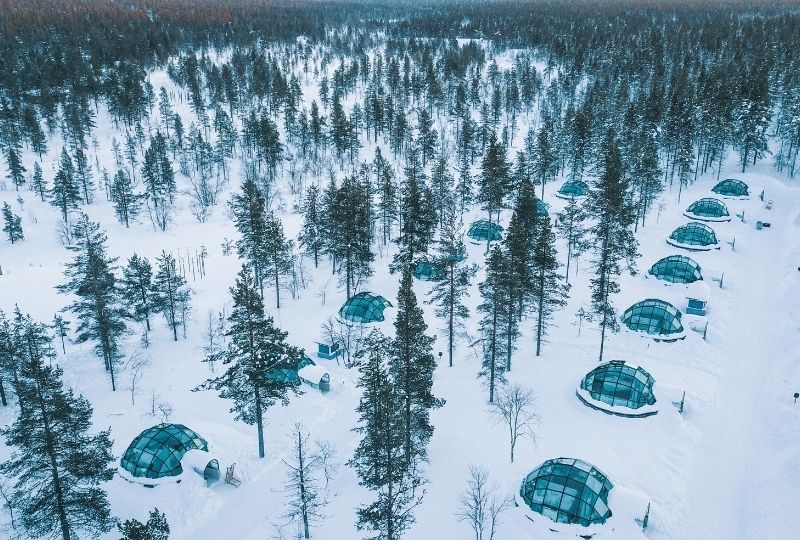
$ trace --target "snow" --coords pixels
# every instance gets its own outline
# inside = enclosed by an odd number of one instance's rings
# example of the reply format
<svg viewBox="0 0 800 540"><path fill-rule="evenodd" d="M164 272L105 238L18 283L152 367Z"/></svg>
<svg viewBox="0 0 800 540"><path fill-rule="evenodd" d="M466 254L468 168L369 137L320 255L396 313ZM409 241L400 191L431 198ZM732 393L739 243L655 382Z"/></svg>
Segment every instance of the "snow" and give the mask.
<svg viewBox="0 0 800 540"><path fill-rule="evenodd" d="M576 384L596 365L600 332L585 320L579 335L574 313L588 302L589 264L581 259L566 308L559 312L541 357L536 357L528 321L507 379L534 390L541 423L536 441L520 441L514 463L509 463L507 435L488 412L485 387L476 378L479 351L460 341L452 369L440 362L433 392L447 403L431 414L436 430L430 446L425 498L407 538L453 540L470 537L470 529L455 516L470 464L485 467L502 495L515 496L519 505L503 514L497 539L568 538L595 531L595 539L676 539L793 538L798 528L793 517L800 506L799 406L791 397L800 383L800 317L798 257L800 250L800 190L764 163L741 175L732 157L723 169L725 175L744 179L756 194L763 188L775 203L769 211L758 198L728 201L732 216L744 212L748 219L716 225L718 234L737 239L734 246L690 254L704 269L709 324L707 338L689 330L684 340L666 344L627 330L608 337L606 357L639 363L655 377L659 414L641 419L620 418L587 408L575 395ZM233 420L229 404L210 391L191 391L214 373L201 361L202 328L208 313L230 303L228 290L240 265L235 255L222 256L221 241L238 237L221 203L205 223L197 223L180 197L173 224L166 233L155 233L146 221L126 229L115 222L110 205L98 191L95 203L84 208L108 232L110 253L123 261L135 252L152 260L164 249L184 257L207 247L206 277L188 278L193 291L193 317L186 337L174 342L162 320L155 320L149 349L139 349L136 334L129 339L128 355L138 350L151 361L135 393L129 389L130 372L122 370L119 391L112 393L100 361L91 355L90 346L68 343L66 356L59 353L65 383L92 401L95 429L111 428L114 454L120 457L136 434L160 421L151 412L152 402L169 401L175 409L168 421L185 424L206 439L222 470L235 463L240 488L220 482L209 486L192 470L181 483L169 482L150 490L117 476L106 485L114 515L143 520L154 506L165 512L175 539L268 539L284 520L284 459L291 448L290 429L299 421L316 439L332 441L340 464L325 525L313 529L313 538L335 540L362 537L355 527L355 508L371 498L345 463L356 446L357 373L333 361L319 361L320 368L331 374L332 392L324 394L307 388L286 407L275 406L267 412L266 458L258 460L255 428ZM70 255L57 240L58 211L24 190L22 213L15 192L4 191L0 197L23 216L26 240L17 246L0 241L0 308L9 311L16 305L39 320L47 321L70 300L55 291ZM578 457L601 469L615 485L608 500L613 515L606 524L589 529L555 523L529 510L517 495L523 476L549 458ZM307 261L313 280L307 289L275 310L273 292L267 291L266 307L293 342L312 351L323 321L334 315L345 300L326 261L315 271ZM681 214L687 203L709 194L717 179L707 174L685 189L677 202L677 188L663 194L664 207L636 232L641 244L640 272L665 255L687 252L666 245L669 232L686 221ZM639 276L625 276L615 304L621 313L634 302L653 296L667 300L683 311L688 289ZM387 273L392 254L383 249L374 264L375 274L363 288L394 301L398 278ZM110 140L116 133L101 114L96 135L102 146L99 160L112 171ZM447 347L442 326L426 304L426 317L438 351ZM302 217L287 210L283 217L288 236L296 236ZM467 244L469 260L482 265L486 245ZM60 144L52 144L43 170L50 181ZM470 331L475 334L478 274L470 299ZM644 534L636 523L650 503L650 526ZM12 423L16 411L11 407L0 410L0 426ZM396 310L386 309L382 330L390 331ZM551 203L562 180L547 185L545 199ZM773 227L757 231L753 216L769 219ZM174 90L162 71L152 76L154 82ZM681 415L672 405L686 391L686 408ZM422 302L431 284L414 282ZM497 60L500 67L514 60L511 52ZM365 145L362 158L369 160L375 145ZM723 288L710 278L724 273ZM0 446L0 460L11 450ZM481 215L474 210L464 223ZM688 330L693 319L683 315Z"/></svg>

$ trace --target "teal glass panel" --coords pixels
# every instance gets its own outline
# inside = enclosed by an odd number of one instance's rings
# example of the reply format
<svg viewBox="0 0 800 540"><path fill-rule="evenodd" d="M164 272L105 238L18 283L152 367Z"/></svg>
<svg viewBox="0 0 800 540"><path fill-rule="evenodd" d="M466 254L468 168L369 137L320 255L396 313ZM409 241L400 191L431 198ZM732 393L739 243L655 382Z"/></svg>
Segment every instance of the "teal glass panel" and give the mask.
<svg viewBox="0 0 800 540"><path fill-rule="evenodd" d="M721 218L730 217L727 207L723 202L713 198L703 198L694 202L687 208L686 212L702 218L720 219Z"/></svg>
<svg viewBox="0 0 800 540"><path fill-rule="evenodd" d="M681 314L679 310L667 302L657 299L647 299L633 305L624 312L622 321L630 330L644 332L653 335L665 335L682 333L684 329L681 322Z"/></svg>
<svg viewBox="0 0 800 540"><path fill-rule="evenodd" d="M532 510L560 523L579 524L585 526L595 523L604 523L612 514L608 506L607 497L613 485L602 472L591 465L580 460L567 458L557 458L547 461L527 475L523 481L520 490L521 497Z"/></svg>
<svg viewBox="0 0 800 540"><path fill-rule="evenodd" d="M707 225L700 223L688 223L679 227L673 231L669 238L675 242L685 246L698 246L703 247L716 245L718 242L716 235L713 229Z"/></svg>
<svg viewBox="0 0 800 540"><path fill-rule="evenodd" d="M344 319L351 322L360 323L366 323L379 322L384 320L384 311L386 307L392 307L391 303L381 296L366 292L361 292L351 297L339 310L339 315Z"/></svg>
<svg viewBox="0 0 800 540"><path fill-rule="evenodd" d="M749 189L746 183L736 179L729 178L721 181L712 188L713 192L719 195L727 197L744 197L749 196Z"/></svg>
<svg viewBox="0 0 800 540"><path fill-rule="evenodd" d="M471 225L467 233L468 237L478 242L491 240L492 241L498 241L502 239L502 234L503 228L499 224L484 220L478 220Z"/></svg>
<svg viewBox="0 0 800 540"><path fill-rule="evenodd" d="M154 479L171 476L176 476L182 473L180 462L186 452L191 449L208 450L207 443L204 439L187 427L179 424L162 424L148 429L144 431L134 439L120 460L121 466L135 477L153 478Z"/></svg>
<svg viewBox="0 0 800 540"><path fill-rule="evenodd" d="M581 388L587 391L593 399L615 406L622 406L634 409L647 405L653 405L656 401L653 391L654 380L650 374L642 368L627 365L622 361L610 361L599 366L587 374L581 383Z"/></svg>

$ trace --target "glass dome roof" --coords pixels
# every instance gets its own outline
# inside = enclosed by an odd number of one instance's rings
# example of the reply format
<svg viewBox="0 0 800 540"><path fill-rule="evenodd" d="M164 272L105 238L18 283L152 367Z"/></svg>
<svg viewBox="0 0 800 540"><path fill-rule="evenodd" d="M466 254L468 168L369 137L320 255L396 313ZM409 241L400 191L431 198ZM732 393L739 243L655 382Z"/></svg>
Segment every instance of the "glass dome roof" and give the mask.
<svg viewBox="0 0 800 540"><path fill-rule="evenodd" d="M549 210L550 206L546 203L540 199L537 199L537 209L538 213L543 215L545 216L549 216Z"/></svg>
<svg viewBox="0 0 800 540"><path fill-rule="evenodd" d="M364 323L379 322L384 320L384 308L393 306L390 302L381 296L366 292L361 292L356 294L346 301L339 311L339 315L344 319L351 322L360 323Z"/></svg>
<svg viewBox="0 0 800 540"><path fill-rule="evenodd" d="M680 284L689 284L703 279L700 265L692 259L688 257L680 255L672 255L658 260L649 270L648 273L663 281Z"/></svg>
<svg viewBox="0 0 800 540"><path fill-rule="evenodd" d="M432 262L425 260L418 260L414 266L412 271L412 275L419 280L426 281L439 280L444 274L442 269Z"/></svg>
<svg viewBox="0 0 800 540"><path fill-rule="evenodd" d="M721 201L714 198L702 198L691 204L684 213L685 216L704 221L729 221L731 218L726 205Z"/></svg>
<svg viewBox="0 0 800 540"><path fill-rule="evenodd" d="M603 523L613 514L608 506L608 496L613 485L604 474L591 465L581 460L568 458L556 458L545 462L526 476L520 488L520 496L531 509L559 523L579 524L585 526L597 523Z"/></svg>
<svg viewBox="0 0 800 540"><path fill-rule="evenodd" d="M647 299L634 304L625 311L621 320L630 330L647 333L657 338L668 339L673 335L683 333L684 329L681 322L681 312L668 302L658 299ZM682 339L682 335L673 339Z"/></svg>
<svg viewBox="0 0 800 540"><path fill-rule="evenodd" d="M580 386L595 400L614 406L620 406L632 409L638 409L647 405L653 405L656 401L652 388L655 381L651 375L642 368L628 365L623 361L611 361L597 367L586 375Z"/></svg>
<svg viewBox="0 0 800 540"><path fill-rule="evenodd" d="M178 475L182 473L181 460L187 451L195 449L208 451L207 442L195 432L181 424L160 424L144 431L134 439L120 460L121 467L135 477L155 479Z"/></svg>
<svg viewBox="0 0 800 540"><path fill-rule="evenodd" d="M579 180L572 180L564 183L556 193L556 196L567 199L583 197L587 195L590 187L584 182Z"/></svg>
<svg viewBox="0 0 800 540"><path fill-rule="evenodd" d="M713 229L707 225L693 222L682 225L673 231L667 241L671 245L690 250L707 250L718 247L718 241L715 233Z"/></svg>
<svg viewBox="0 0 800 540"><path fill-rule="evenodd" d="M498 241L502 239L502 235L503 227L496 223L490 222L486 220L478 220L471 225L467 233L468 237L476 241L488 241L486 240Z"/></svg>
<svg viewBox="0 0 800 540"><path fill-rule="evenodd" d="M724 197L739 198L749 196L749 189L746 183L736 179L729 178L721 181L712 188L713 192Z"/></svg>

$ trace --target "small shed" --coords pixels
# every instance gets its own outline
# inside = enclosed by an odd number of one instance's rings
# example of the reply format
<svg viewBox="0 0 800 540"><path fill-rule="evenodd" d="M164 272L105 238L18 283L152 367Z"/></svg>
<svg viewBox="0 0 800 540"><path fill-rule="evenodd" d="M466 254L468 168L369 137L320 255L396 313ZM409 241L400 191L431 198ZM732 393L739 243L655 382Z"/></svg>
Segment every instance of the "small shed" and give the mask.
<svg viewBox="0 0 800 540"><path fill-rule="evenodd" d="M332 343L321 342L317 342L318 348L317 357L328 360L336 359L342 352L339 343L334 342Z"/></svg>
<svg viewBox="0 0 800 540"><path fill-rule="evenodd" d="M688 293L686 296L687 300L687 307L685 311L686 314L701 316L705 316L707 312L707 306L709 295L709 289L708 285L702 282L696 282L690 285Z"/></svg>
<svg viewBox="0 0 800 540"><path fill-rule="evenodd" d="M298 374L301 380L314 388L318 388L321 392L326 392L330 390L330 376L326 369L321 366L311 365L307 365L299 370Z"/></svg>

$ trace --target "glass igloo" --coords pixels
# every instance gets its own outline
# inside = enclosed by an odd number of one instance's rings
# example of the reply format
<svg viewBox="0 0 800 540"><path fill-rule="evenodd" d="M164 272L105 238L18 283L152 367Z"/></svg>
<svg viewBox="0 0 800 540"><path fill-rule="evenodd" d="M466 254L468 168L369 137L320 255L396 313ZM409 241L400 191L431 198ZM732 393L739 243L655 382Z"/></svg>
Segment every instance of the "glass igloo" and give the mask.
<svg viewBox="0 0 800 540"><path fill-rule="evenodd" d="M496 223L485 220L478 220L471 225L466 235L475 242L498 241L502 239L502 235L503 227Z"/></svg>
<svg viewBox="0 0 800 540"><path fill-rule="evenodd" d="M537 199L537 212L542 215L547 216L549 216L549 210L550 206L546 203L540 199Z"/></svg>
<svg viewBox="0 0 800 540"><path fill-rule="evenodd" d="M623 314L622 321L630 330L647 334L659 341L675 341L685 338L685 334L681 319L681 312L668 302L658 299L646 299L631 306Z"/></svg>
<svg viewBox="0 0 800 540"><path fill-rule="evenodd" d="M678 284L689 284L703 279L701 268L697 262L690 258L682 255L672 255L658 260L649 270L648 273L663 281Z"/></svg>
<svg viewBox="0 0 800 540"><path fill-rule="evenodd" d="M156 479L177 476L182 473L181 461L185 453L191 450L209 451L206 440L184 425L178 424L160 424L144 431L134 439L120 460L121 467L135 479Z"/></svg>
<svg viewBox="0 0 800 540"><path fill-rule="evenodd" d="M673 246L682 248L691 251L707 251L713 249L719 249L719 244L715 233L713 229L707 225L693 222L682 225L673 231L667 240L668 244Z"/></svg>
<svg viewBox="0 0 800 540"><path fill-rule="evenodd" d="M740 180L730 178L721 181L712 188L712 192L726 198L744 199L749 197L749 189L746 183L745 183Z"/></svg>
<svg viewBox="0 0 800 540"><path fill-rule="evenodd" d="M720 200L713 198L703 198L696 201L689 206L683 214L687 217L701 221L718 222L730 221L731 217L725 204Z"/></svg>
<svg viewBox="0 0 800 540"><path fill-rule="evenodd" d="M420 260L416 262L412 271L412 275L416 278L423 281L434 281L440 279L443 275L443 269L430 261L424 260Z"/></svg>
<svg viewBox="0 0 800 540"><path fill-rule="evenodd" d="M584 526L603 523L613 514L608 506L608 497L613 485L603 473L593 466L581 460L562 457L546 461L526 476L520 488L520 495L530 509L547 517L558 523L578 524Z"/></svg>
<svg viewBox="0 0 800 540"><path fill-rule="evenodd" d="M351 322L360 323L366 323L379 322L384 320L384 310L388 307L393 307L391 303L380 295L375 295L368 292L361 292L356 294L346 301L339 311L339 315L344 319Z"/></svg>
<svg viewBox="0 0 800 540"><path fill-rule="evenodd" d="M656 401L653 391L654 379L647 371L640 367L627 364L623 361L615 360L598 366L586 375L577 391L577 395L582 402L588 406L606 413L626 417L644 417L656 414L657 410L654 405Z"/></svg>
<svg viewBox="0 0 800 540"><path fill-rule="evenodd" d="M575 199L587 196L588 195L589 187L585 182L578 180L572 180L564 183L556 193L556 196L563 199Z"/></svg>

